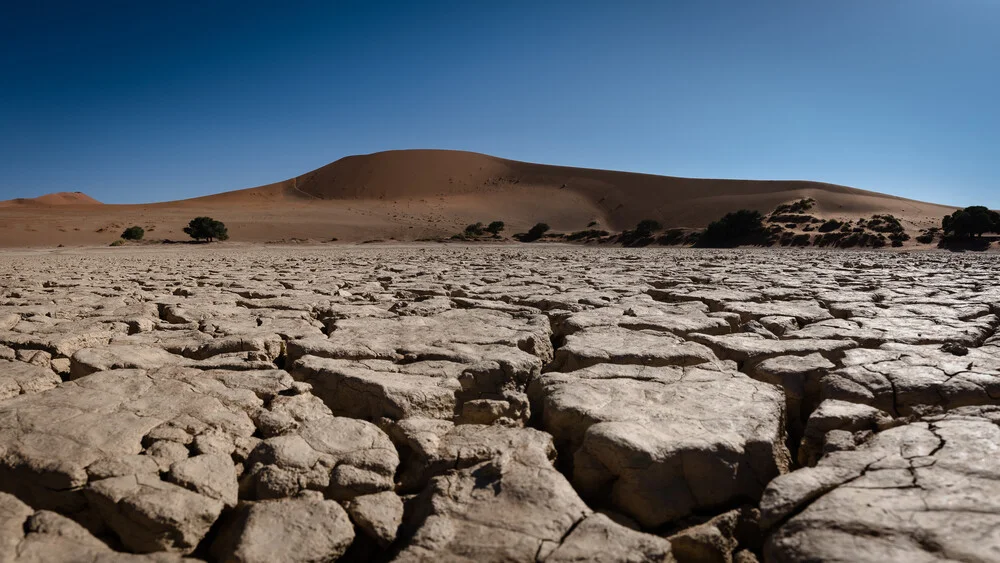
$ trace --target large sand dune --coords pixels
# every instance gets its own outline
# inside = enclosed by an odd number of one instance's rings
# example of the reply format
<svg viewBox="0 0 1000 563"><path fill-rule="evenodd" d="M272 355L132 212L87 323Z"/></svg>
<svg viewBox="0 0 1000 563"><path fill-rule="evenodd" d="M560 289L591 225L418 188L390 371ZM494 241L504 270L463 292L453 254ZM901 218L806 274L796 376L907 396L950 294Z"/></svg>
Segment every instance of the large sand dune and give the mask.
<svg viewBox="0 0 1000 563"><path fill-rule="evenodd" d="M71 192L0 202L0 247L108 244L127 226L137 224L147 228L149 238L186 239L181 228L196 215L209 215L227 223L234 241L259 242L294 239L358 241L380 239L410 240L454 234L470 222L504 220L512 233L542 220L558 230L578 230L595 221L608 230L628 229L641 219L654 218L671 227L701 227L730 210L749 208L767 212L779 204L810 196L817 201L816 214L829 217L857 218L877 213L892 213L914 228L935 225L951 208L843 186L815 182L694 179L526 163L466 152L435 150L406 150L347 157L311 172L276 184L177 201L138 205L105 205L81 193Z"/></svg>

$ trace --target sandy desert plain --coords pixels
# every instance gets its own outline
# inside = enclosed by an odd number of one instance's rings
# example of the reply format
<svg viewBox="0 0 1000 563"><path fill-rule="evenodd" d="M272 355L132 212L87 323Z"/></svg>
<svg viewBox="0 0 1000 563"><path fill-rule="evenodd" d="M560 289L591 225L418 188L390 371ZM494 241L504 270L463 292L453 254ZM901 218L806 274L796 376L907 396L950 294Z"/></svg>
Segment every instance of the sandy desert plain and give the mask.
<svg viewBox="0 0 1000 563"><path fill-rule="evenodd" d="M0 561L602 561L607 562L1000 561L1000 255L981 253L759 248L712 249L525 244L260 245L295 225L303 231L283 236L329 236L331 223L361 239L418 224L422 234L447 233L472 219L506 218L513 231L547 219L565 230L593 221L622 230L650 214L669 225L702 225L723 206L767 208L808 196L827 217L895 212L910 229L932 224L952 209L829 185L670 179L551 167L434 153L410 160L431 164L419 170L363 161L347 180L341 171L208 198L148 206L105 206L71 195L5 203L0 239L9 249L0 254ZM178 231L184 218L209 211L230 224L235 244L105 246L141 212L156 232ZM385 190L416 177L408 193L411 216L391 216L402 194ZM456 163L439 156L468 166L470 180L457 181ZM453 192L435 193L451 177Z"/></svg>

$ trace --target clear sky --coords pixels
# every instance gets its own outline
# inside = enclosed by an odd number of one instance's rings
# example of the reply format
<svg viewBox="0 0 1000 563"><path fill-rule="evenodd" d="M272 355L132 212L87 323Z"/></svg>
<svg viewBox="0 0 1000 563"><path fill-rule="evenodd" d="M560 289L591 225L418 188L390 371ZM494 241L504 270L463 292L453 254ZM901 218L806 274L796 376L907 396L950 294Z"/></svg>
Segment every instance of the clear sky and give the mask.
<svg viewBox="0 0 1000 563"><path fill-rule="evenodd" d="M6 1L0 9L0 200L58 191L82 191L108 203L163 201L265 184L301 174L347 155L405 148L463 149L528 161L694 177L820 180L954 205L1000 204L1000 0L631 0L592 2L581 0L401 2L149 0Z"/></svg>

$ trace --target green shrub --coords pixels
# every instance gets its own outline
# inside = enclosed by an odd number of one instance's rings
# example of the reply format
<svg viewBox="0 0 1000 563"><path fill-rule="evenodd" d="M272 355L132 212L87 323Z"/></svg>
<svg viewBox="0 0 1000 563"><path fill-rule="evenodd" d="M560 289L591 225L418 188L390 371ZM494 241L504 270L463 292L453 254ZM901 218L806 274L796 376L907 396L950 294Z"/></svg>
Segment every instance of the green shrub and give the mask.
<svg viewBox="0 0 1000 563"><path fill-rule="evenodd" d="M889 213L884 215L873 215L866 225L868 229L881 233L897 233L905 230L899 219Z"/></svg>
<svg viewBox="0 0 1000 563"><path fill-rule="evenodd" d="M834 219L830 219L823 223L817 230L822 233L827 233L839 229L843 226L842 222Z"/></svg>
<svg viewBox="0 0 1000 563"><path fill-rule="evenodd" d="M802 213L809 210L814 206L815 202L814 198L805 198L789 204L782 204L776 207L771 216L785 213Z"/></svg>
<svg viewBox="0 0 1000 563"><path fill-rule="evenodd" d="M138 241L143 239L145 232L143 228L139 226L133 226L128 228L120 235L122 239Z"/></svg>
<svg viewBox="0 0 1000 563"><path fill-rule="evenodd" d="M986 232L996 233L1000 232L1000 214L983 206L973 206L958 210L950 215L944 217L942 221L942 230L947 234L952 234L956 237L961 238L981 237Z"/></svg>
<svg viewBox="0 0 1000 563"><path fill-rule="evenodd" d="M109 246L113 247L117 247L122 246L126 244L124 240L120 239L118 239L110 244Z"/></svg>
<svg viewBox="0 0 1000 563"><path fill-rule="evenodd" d="M216 239L220 241L228 240L229 236L226 226L221 222L209 217L197 217L189 222L189 225L182 230L197 241L204 239L210 242Z"/></svg>

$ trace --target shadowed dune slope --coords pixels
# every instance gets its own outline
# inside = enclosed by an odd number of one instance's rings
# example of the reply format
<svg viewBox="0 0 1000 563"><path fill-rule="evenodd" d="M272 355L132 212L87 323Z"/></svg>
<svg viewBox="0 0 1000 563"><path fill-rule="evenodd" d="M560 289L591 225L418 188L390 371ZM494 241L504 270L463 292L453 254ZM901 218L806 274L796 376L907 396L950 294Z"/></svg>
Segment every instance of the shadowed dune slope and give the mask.
<svg viewBox="0 0 1000 563"><path fill-rule="evenodd" d="M517 188L530 188L539 197L549 197L551 190L566 190L584 197L601 212L607 226L615 229L628 228L641 219L654 218L673 226L702 227L725 211L746 208L768 211L781 203L804 197L814 197L818 202L818 211L832 215L843 214L851 216L878 213L892 213L914 219L928 214L936 218L953 208L838 185L806 181L775 181L696 179L527 163L467 152L438 150L406 150L347 157L296 178L276 184L200 198L194 201L209 202L237 200L392 200L500 193ZM530 192L523 204L529 208L533 203Z"/></svg>
<svg viewBox="0 0 1000 563"><path fill-rule="evenodd" d="M104 242L114 230L132 223L160 230L157 238L185 238L179 229L193 216L207 213L227 223L233 239L254 242L294 238L356 240L379 238L406 240L452 234L469 222L503 220L511 233L543 220L557 230L580 230L593 220L608 230L628 229L641 219L653 218L670 227L702 227L728 211L747 208L768 212L779 204L810 196L818 202L814 214L829 217L855 218L878 213L892 213L914 227L932 226L953 208L843 186L807 181L773 181L694 179L526 163L469 152L438 150L402 150L347 157L295 178L273 184L185 200L141 205L103 205L80 193L65 193L0 203L6 224L0 227L0 246L17 246L58 243L88 244ZM55 222L50 226L79 233L65 241L44 224ZM26 235L45 230L46 235Z"/></svg>

